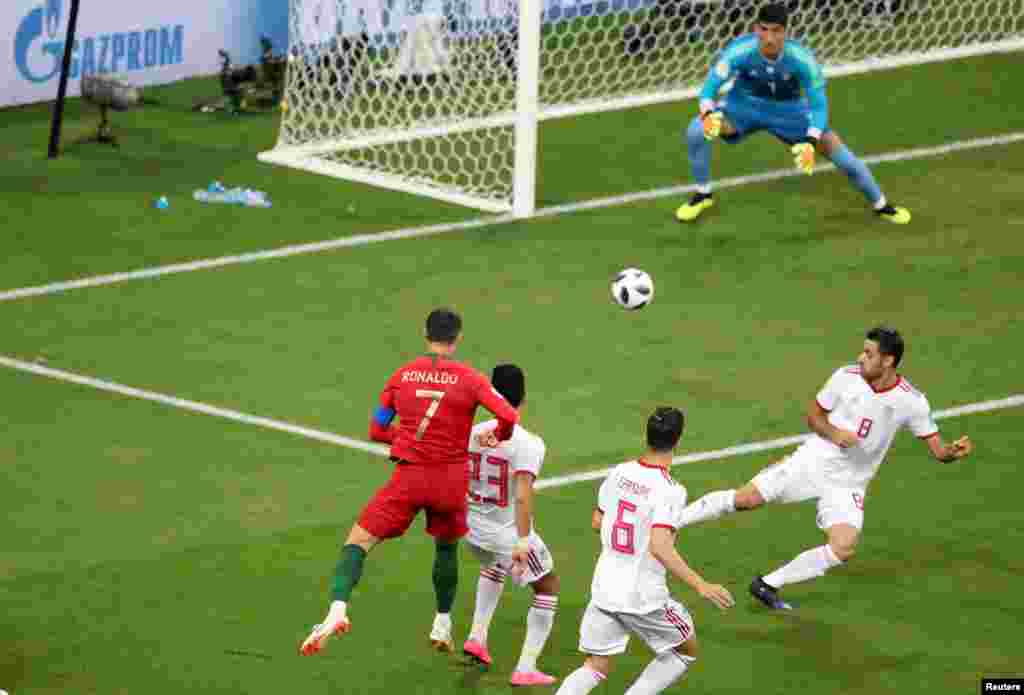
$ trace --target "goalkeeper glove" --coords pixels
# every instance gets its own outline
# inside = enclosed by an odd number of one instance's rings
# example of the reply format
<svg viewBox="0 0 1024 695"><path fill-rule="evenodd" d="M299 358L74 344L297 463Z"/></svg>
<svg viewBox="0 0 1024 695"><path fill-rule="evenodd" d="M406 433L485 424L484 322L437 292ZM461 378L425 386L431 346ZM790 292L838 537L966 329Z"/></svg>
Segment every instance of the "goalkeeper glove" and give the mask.
<svg viewBox="0 0 1024 695"><path fill-rule="evenodd" d="M708 111L701 114L701 119L703 126L704 138L709 141L713 140L719 136L722 128L723 116L720 111Z"/></svg>
<svg viewBox="0 0 1024 695"><path fill-rule="evenodd" d="M792 146L791 151L794 156L795 165L797 169L808 175L812 175L815 164L815 146L810 142L802 142Z"/></svg>

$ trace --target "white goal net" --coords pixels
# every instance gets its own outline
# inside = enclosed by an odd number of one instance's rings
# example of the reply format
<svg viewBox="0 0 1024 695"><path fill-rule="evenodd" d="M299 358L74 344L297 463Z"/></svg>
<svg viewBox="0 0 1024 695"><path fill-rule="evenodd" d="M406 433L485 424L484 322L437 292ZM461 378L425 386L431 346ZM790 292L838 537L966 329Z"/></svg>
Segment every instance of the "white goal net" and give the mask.
<svg viewBox="0 0 1024 695"><path fill-rule="evenodd" d="M290 0L290 48L279 140L274 149L259 156L262 160L432 197L488 211L528 215L533 212L537 124L540 120L675 100L695 95L713 56L735 37L749 31L761 0ZM790 34L806 42L832 76L1024 47L1024 0L791 0Z"/></svg>

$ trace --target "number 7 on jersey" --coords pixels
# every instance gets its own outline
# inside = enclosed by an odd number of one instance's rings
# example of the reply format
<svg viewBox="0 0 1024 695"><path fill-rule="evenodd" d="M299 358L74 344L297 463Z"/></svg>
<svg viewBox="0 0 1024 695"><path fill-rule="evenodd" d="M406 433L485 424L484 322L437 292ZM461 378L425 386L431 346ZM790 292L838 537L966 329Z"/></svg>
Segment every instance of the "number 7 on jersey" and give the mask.
<svg viewBox="0 0 1024 695"><path fill-rule="evenodd" d="M417 398L430 398L431 402L427 409L425 414L418 427L416 434L416 440L422 440L423 437L432 417L437 413L441 399L445 396L445 391L428 390L418 389L415 393Z"/></svg>

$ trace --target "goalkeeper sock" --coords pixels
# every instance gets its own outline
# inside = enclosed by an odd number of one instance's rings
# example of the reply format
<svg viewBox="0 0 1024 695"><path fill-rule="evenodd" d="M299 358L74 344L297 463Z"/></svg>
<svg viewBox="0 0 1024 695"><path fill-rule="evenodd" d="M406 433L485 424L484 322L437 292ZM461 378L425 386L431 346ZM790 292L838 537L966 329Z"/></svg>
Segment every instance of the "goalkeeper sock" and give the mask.
<svg viewBox="0 0 1024 695"><path fill-rule="evenodd" d="M853 154L846 146L842 144L832 151L831 158L832 162L847 175L855 187L859 189L873 206L877 204L882 197L881 191L873 175L867 165Z"/></svg>
<svg viewBox="0 0 1024 695"><path fill-rule="evenodd" d="M458 580L457 542L445 543L439 541L436 545L436 551L433 572L433 580L437 602L437 612L443 614L450 613L455 598Z"/></svg>
<svg viewBox="0 0 1024 695"><path fill-rule="evenodd" d="M367 553L362 547L354 544L350 544L342 547L341 558L336 566L333 587L333 600L337 601L348 602L353 589L359 581Z"/></svg>
<svg viewBox="0 0 1024 695"><path fill-rule="evenodd" d="M691 122L686 132L689 159L694 180L701 187L701 192L710 193L710 167L711 143L705 139L702 121L699 117L695 117ZM705 192L703 187L707 187Z"/></svg>

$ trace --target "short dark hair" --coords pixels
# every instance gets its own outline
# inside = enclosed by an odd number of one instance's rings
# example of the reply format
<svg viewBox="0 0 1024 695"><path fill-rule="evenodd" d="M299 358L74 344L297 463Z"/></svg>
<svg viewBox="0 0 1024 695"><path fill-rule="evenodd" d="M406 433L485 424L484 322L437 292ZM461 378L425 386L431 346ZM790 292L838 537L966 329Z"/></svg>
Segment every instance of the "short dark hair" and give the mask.
<svg viewBox="0 0 1024 695"><path fill-rule="evenodd" d="M869 330L866 334L866 339L876 342L879 346L879 352L883 355L889 355L894 358L893 367L898 366L904 353L905 346L904 341L898 330L884 325L880 325Z"/></svg>
<svg viewBox="0 0 1024 695"><path fill-rule="evenodd" d="M456 312L448 308L439 308L432 311L426 319L426 336L429 341L433 342L450 344L455 342L462 330L462 319Z"/></svg>
<svg viewBox="0 0 1024 695"><path fill-rule="evenodd" d="M518 408L524 400L525 394L525 379L523 371L517 366L513 364L500 364L495 367L492 373L492 386L514 407Z"/></svg>
<svg viewBox="0 0 1024 695"><path fill-rule="evenodd" d="M682 411L673 407L662 406L657 408L647 421L647 443L650 449L657 452L670 452L678 442L682 434L685 424L685 417Z"/></svg>
<svg viewBox="0 0 1024 695"><path fill-rule="evenodd" d="M757 16L758 23L773 24L778 24L784 27L788 25L789 13L784 3L770 3L761 7Z"/></svg>

